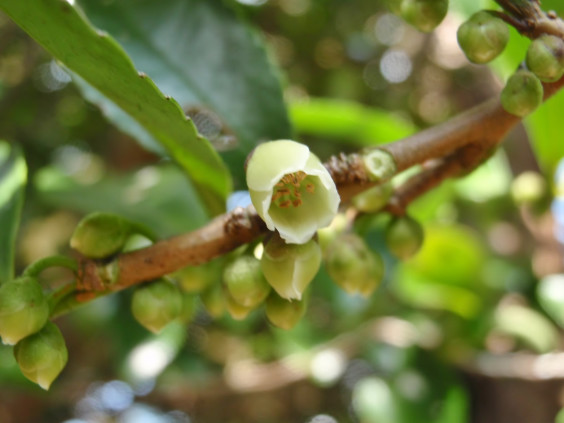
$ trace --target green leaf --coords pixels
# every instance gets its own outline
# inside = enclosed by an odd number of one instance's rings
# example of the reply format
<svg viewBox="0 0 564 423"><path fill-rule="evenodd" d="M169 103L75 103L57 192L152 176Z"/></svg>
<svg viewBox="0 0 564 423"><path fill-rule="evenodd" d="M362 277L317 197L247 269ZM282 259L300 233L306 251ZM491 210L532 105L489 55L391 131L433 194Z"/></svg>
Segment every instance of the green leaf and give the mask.
<svg viewBox="0 0 564 423"><path fill-rule="evenodd" d="M53 167L47 167L37 172L34 182L40 199L44 202L59 208L66 208L85 213L100 211L114 213L147 226L160 237L167 237L178 233L195 229L203 225L207 220L206 212L201 203L197 201L197 195L177 166L150 166L131 174L123 175L107 175L93 183L85 184Z"/></svg>
<svg viewBox="0 0 564 423"><path fill-rule="evenodd" d="M238 142L234 148L222 154L239 182L244 181L243 164L248 154L259 142L291 137L291 130L283 99L279 80L274 68L268 59L261 39L218 0L169 0L156 2L151 0L124 0L109 2L102 2L98 0L81 0L80 3L94 23L114 36L128 53L137 67L149 75L164 92L174 97L185 110L193 109L211 111L219 117L226 132L235 134Z"/></svg>
<svg viewBox="0 0 564 423"><path fill-rule="evenodd" d="M320 99L312 99L305 102L298 102L291 105L290 113L292 122L298 133L310 134L322 137L337 138L341 141L347 141L358 145L365 146L390 142L407 136L413 133L415 128L408 122L388 112L362 106L357 103L342 100Z"/></svg>
<svg viewBox="0 0 564 423"><path fill-rule="evenodd" d="M12 147L5 142L0 141L0 258L0 284L14 278L14 265L16 236L20 221L20 217L24 199L24 193L27 177L27 167L23 156L18 148Z"/></svg>
<svg viewBox="0 0 564 423"><path fill-rule="evenodd" d="M476 317L483 309L487 293L481 278L481 273L485 260L485 253L478 237L469 229L462 225L435 226L427 225L425 229L425 239L422 249L413 258L402 263L398 266L393 288L396 295L407 304L428 309L447 310L469 319Z"/></svg>
<svg viewBox="0 0 564 423"><path fill-rule="evenodd" d="M31 0L23 2L19 0L2 0L0 6L15 22L56 58L115 103L144 127L168 152L175 161L179 163L193 181L194 185L212 213L219 213L224 210L225 199L230 189L230 179L226 168L213 148L203 137L198 134L193 123L187 118L177 102L164 96L152 81L146 75L138 73L130 59L114 39L90 25L79 9L64 0Z"/></svg>
<svg viewBox="0 0 564 423"><path fill-rule="evenodd" d="M532 144L538 160L545 174L549 176L553 174L558 163L564 155L564 143L561 142L562 124L562 111L564 108L564 94L558 93L537 109L532 115L527 118L525 122L530 133Z"/></svg>

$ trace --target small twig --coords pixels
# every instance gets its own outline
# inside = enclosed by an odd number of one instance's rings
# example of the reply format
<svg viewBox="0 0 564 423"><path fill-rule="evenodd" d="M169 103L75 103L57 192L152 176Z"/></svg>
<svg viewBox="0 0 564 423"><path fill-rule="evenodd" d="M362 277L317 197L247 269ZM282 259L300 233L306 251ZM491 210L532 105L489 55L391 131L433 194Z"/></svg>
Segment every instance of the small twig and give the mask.
<svg viewBox="0 0 564 423"><path fill-rule="evenodd" d="M77 261L66 256L58 255L43 258L38 260L26 267L22 273L23 276L37 277L42 271L50 267L63 267L69 269L74 272L77 272L78 268Z"/></svg>
<svg viewBox="0 0 564 423"><path fill-rule="evenodd" d="M545 13L540 7L540 2L533 0L495 0L503 8L506 13L500 12L491 12L512 26L523 35L533 39L545 34L553 35L564 38L564 22L551 12Z"/></svg>
<svg viewBox="0 0 564 423"><path fill-rule="evenodd" d="M463 176L482 164L491 154L492 148L487 145L479 145L471 144L458 150L454 153L442 159L436 159L425 164L423 169L409 179L395 191L388 204L385 209L392 214L399 216L404 214L407 207L410 203L425 193L433 189L442 183L445 179Z"/></svg>

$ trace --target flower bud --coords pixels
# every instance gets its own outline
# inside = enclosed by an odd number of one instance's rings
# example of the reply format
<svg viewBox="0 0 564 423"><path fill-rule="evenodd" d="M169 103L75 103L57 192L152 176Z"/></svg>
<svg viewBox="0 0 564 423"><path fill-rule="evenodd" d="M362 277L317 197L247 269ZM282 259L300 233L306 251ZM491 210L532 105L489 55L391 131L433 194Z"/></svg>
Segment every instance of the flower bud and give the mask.
<svg viewBox="0 0 564 423"><path fill-rule="evenodd" d="M260 144L254 151L248 162L246 172L247 183L252 202L257 212L271 231L277 230L286 242L298 244L306 243L320 227L328 226L337 212L340 199L336 186L329 173L317 157L310 152L308 146L289 140L280 140Z"/></svg>
<svg viewBox="0 0 564 423"><path fill-rule="evenodd" d="M213 261L197 266L188 266L180 270L174 274L174 278L178 283L180 288L184 291L190 293L197 293L202 291L215 282L219 281L221 274L221 268L219 265L218 261Z"/></svg>
<svg viewBox="0 0 564 423"><path fill-rule="evenodd" d="M179 321L185 323L192 321L197 311L197 302L198 296L196 295L184 292L181 292L182 302L182 306L181 311L178 318Z"/></svg>
<svg viewBox="0 0 564 423"><path fill-rule="evenodd" d="M70 246L85 256L91 258L104 258L117 253L124 247L128 238L133 232L133 226L129 221L120 216L108 213L95 212L88 215L81 220L75 229L70 240Z"/></svg>
<svg viewBox="0 0 564 423"><path fill-rule="evenodd" d="M311 240L304 244L286 244L279 236L274 236L266 243L261 261L261 268L267 281L281 297L289 300L296 299L300 300L304 291L318 272L321 262L321 250L317 242Z"/></svg>
<svg viewBox="0 0 564 423"><path fill-rule="evenodd" d="M516 204L527 204L531 205L540 202L545 196L547 192L547 185L545 180L540 173L533 171L527 171L518 175L511 184L511 194Z"/></svg>
<svg viewBox="0 0 564 423"><path fill-rule="evenodd" d="M541 81L548 82L554 82L561 78L564 73L564 40L556 36L546 34L532 41L528 48L526 56L526 62L528 69L534 73Z"/></svg>
<svg viewBox="0 0 564 423"><path fill-rule="evenodd" d="M155 281L147 283L136 288L133 294L131 306L132 313L136 320L145 328L154 333L159 333L166 325L180 316L182 311L183 306L182 293L175 284L165 279L160 279Z"/></svg>
<svg viewBox="0 0 564 423"><path fill-rule="evenodd" d="M201 294L200 297L204 306L206 310L212 318L217 318L222 317L226 310L226 298L222 288L221 284L217 283L204 290Z"/></svg>
<svg viewBox="0 0 564 423"><path fill-rule="evenodd" d="M401 12L401 0L386 0L386 5L390 11L391 12L394 14L399 15Z"/></svg>
<svg viewBox="0 0 564 423"><path fill-rule="evenodd" d="M410 258L419 251L423 243L424 237L424 232L422 227L418 221L406 215L407 216L394 217L387 226L385 236L387 247L392 254L398 258L404 260Z"/></svg>
<svg viewBox="0 0 564 423"><path fill-rule="evenodd" d="M507 112L520 117L524 117L536 109L541 104L543 97L543 87L541 82L531 71L519 70L510 77L501 93L501 101L502 105Z"/></svg>
<svg viewBox="0 0 564 423"><path fill-rule="evenodd" d="M227 292L225 296L225 303L227 311L232 318L236 320L241 320L245 319L250 312L256 307L254 306L245 306L236 301L231 295Z"/></svg>
<svg viewBox="0 0 564 423"><path fill-rule="evenodd" d="M448 0L402 0L401 3L400 15L404 20L422 32L430 32L438 26L444 18L448 10Z"/></svg>
<svg viewBox="0 0 564 423"><path fill-rule="evenodd" d="M458 28L457 35L458 43L469 60L474 63L481 64L489 62L499 55L507 45L509 38L509 28L502 20L492 15L486 11L479 11L473 15Z"/></svg>
<svg viewBox="0 0 564 423"><path fill-rule="evenodd" d="M270 291L270 286L262 273L260 261L253 256L240 256L224 267L223 279L230 296L233 300L242 306L249 308L253 308L262 302L268 295Z"/></svg>
<svg viewBox="0 0 564 423"><path fill-rule="evenodd" d="M355 234L344 234L333 241L326 251L326 268L331 278L343 289L350 294L358 293L366 297L370 296L382 281L384 273L384 266L382 258L377 254L370 250L362 238Z"/></svg>
<svg viewBox="0 0 564 423"><path fill-rule="evenodd" d="M38 331L44 326L48 319L49 315L49 306L39 283L35 278L29 277L22 277L5 283L0 286L0 336L4 344L13 345L22 339Z"/></svg>
<svg viewBox="0 0 564 423"><path fill-rule="evenodd" d="M273 325L286 330L292 329L297 324L304 314L307 307L306 300L290 301L284 299L274 293L270 294L265 303L265 310L267 318Z"/></svg>
<svg viewBox="0 0 564 423"><path fill-rule="evenodd" d="M378 211L386 205L391 195L393 189L390 183L385 183L373 187L353 197L352 204L360 211L366 213L373 213Z"/></svg>
<svg viewBox="0 0 564 423"><path fill-rule="evenodd" d="M66 365L68 358L68 353L63 336L57 326L50 321L40 331L24 339L17 343L14 349L14 356L21 370L25 377L47 390Z"/></svg>

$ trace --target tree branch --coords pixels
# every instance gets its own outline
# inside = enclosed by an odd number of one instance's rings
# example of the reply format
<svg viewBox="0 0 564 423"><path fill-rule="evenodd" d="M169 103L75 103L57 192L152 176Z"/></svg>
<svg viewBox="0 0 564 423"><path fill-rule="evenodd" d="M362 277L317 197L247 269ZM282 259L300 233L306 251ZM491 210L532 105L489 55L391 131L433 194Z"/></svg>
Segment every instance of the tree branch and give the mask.
<svg viewBox="0 0 564 423"><path fill-rule="evenodd" d="M133 285L169 274L185 266L202 264L261 237L268 232L265 225L252 207L246 209L238 208L217 218L198 230L161 241L142 249L118 255L110 263L82 258L77 285L77 291L117 291ZM400 171L432 159L443 157L440 161L435 162L399 191L390 207L404 207L415 198L438 184L446 178L466 173L481 163L491 148L497 144L520 119L504 111L498 100L488 102L438 126L430 128L415 135L381 147L392 155ZM349 156L343 155L329 159L327 166L335 180L343 203L349 202L353 195L374 185L361 163L361 153L355 153ZM564 78L557 82L545 85L545 98L549 97L564 85Z"/></svg>
<svg viewBox="0 0 564 423"><path fill-rule="evenodd" d="M347 155L343 154L330 158L325 165L335 182L343 203L347 203L353 196L382 181L375 182L367 170L363 159L376 148L391 154L399 172L418 164L424 164L424 169L396 191L387 208L389 212L401 214L411 201L439 184L446 178L456 177L469 172L481 164L495 147L521 119L504 111L498 99L494 99L483 104L446 122L390 144ZM81 301L85 301L172 273L186 266L202 264L259 238L269 231L252 206L245 209L238 208L215 219L207 225L195 231L164 240L142 249L121 254L108 261L93 260L85 258L80 258L80 268L77 273L76 290L65 312ZM495 0L507 13L497 13L525 35L534 38L542 33L548 33L564 37L564 22L550 13L544 13L536 0ZM545 100L563 87L564 81L562 77L558 82L543 84Z"/></svg>

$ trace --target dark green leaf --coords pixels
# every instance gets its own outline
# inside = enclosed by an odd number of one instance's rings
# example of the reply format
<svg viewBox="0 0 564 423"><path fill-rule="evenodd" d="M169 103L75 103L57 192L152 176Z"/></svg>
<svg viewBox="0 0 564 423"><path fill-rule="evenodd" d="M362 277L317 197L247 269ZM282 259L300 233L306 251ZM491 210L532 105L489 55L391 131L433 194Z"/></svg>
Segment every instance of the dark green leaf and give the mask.
<svg viewBox="0 0 564 423"><path fill-rule="evenodd" d="M36 174L35 183L41 200L59 208L66 208L85 213L96 211L112 212L146 225L160 237L166 237L201 227L207 220L206 211L198 201L196 193L190 186L181 172L174 166L150 166L128 175L106 175L95 183L84 184L53 167L44 168Z"/></svg>
<svg viewBox="0 0 564 423"><path fill-rule="evenodd" d="M151 77L163 92L174 97L185 111L210 111L219 116L225 132L234 134L238 141L236 147L224 153L225 158L239 181L243 180L243 164L247 155L259 142L281 138L289 138L291 132L278 78L273 67L269 61L260 38L244 24L218 0L169 0L156 2L149 0L123 0L103 3L98 0L81 0L80 3L94 23L114 36L128 53L137 67Z"/></svg>
<svg viewBox="0 0 564 423"><path fill-rule="evenodd" d="M31 0L23 2L19 0L2 0L0 6L10 17L56 58L115 103L132 117L159 142L189 175L200 195L212 213L219 213L224 210L226 197L230 189L229 175L220 158L206 139L198 134L193 123L187 119L177 102L164 96L155 85L153 81L143 74L138 73L130 59L116 42L112 38L92 27L80 11L65 0Z"/></svg>
<svg viewBox="0 0 564 423"><path fill-rule="evenodd" d="M5 142L0 141L0 284L14 277L14 265L16 236L20 221L21 210L24 202L24 190L27 178L27 167L23 156L18 148L12 148Z"/></svg>

